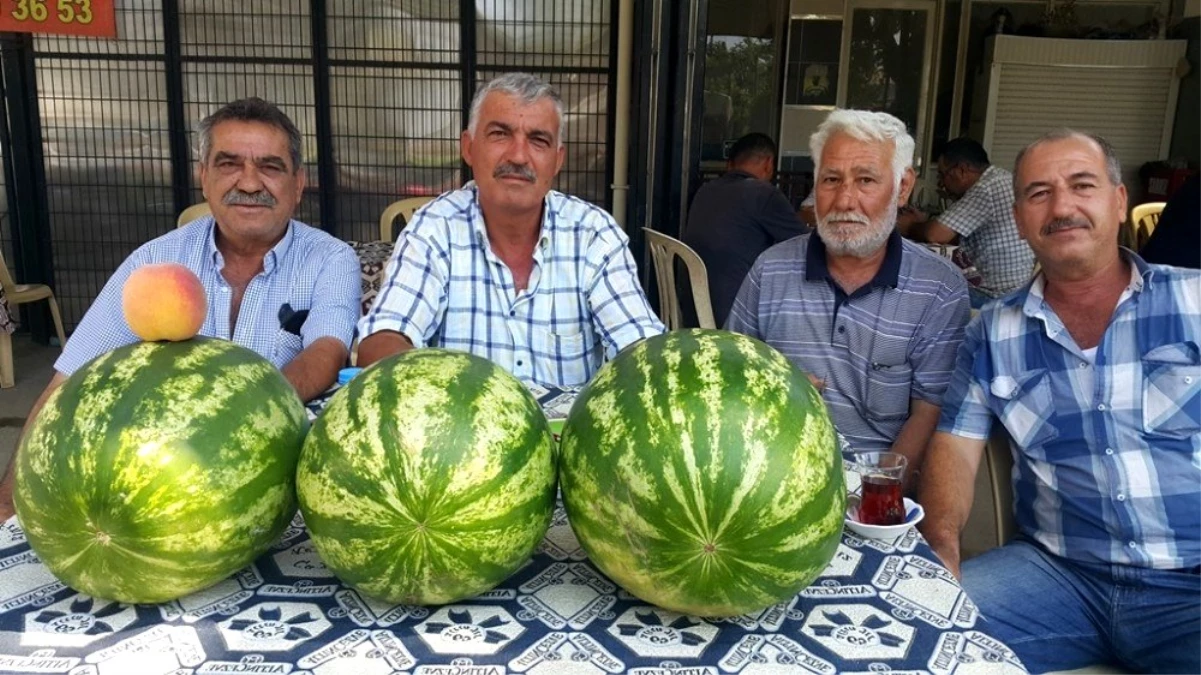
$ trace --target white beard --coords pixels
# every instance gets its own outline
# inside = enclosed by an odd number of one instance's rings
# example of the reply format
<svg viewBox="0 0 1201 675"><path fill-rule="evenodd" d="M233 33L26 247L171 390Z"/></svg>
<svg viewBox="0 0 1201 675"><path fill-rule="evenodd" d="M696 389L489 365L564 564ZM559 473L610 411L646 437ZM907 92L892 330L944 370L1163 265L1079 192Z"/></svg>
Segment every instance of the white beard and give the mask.
<svg viewBox="0 0 1201 675"><path fill-rule="evenodd" d="M817 232L828 252L835 255L862 258L872 255L884 245L895 227L897 216L896 208L889 208L878 222L873 222L865 216L857 213L832 211L817 219ZM830 222L832 221L854 221L852 222Z"/></svg>

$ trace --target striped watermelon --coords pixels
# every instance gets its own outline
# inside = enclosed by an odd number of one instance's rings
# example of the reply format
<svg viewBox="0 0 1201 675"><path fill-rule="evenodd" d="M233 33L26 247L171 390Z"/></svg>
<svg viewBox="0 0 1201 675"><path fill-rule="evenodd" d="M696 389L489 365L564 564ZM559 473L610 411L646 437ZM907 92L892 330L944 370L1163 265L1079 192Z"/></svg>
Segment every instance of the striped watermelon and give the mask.
<svg viewBox="0 0 1201 675"><path fill-rule="evenodd" d="M274 366L250 350L223 340L199 338L184 342L137 343L107 353L75 372L51 395L21 443L16 465L15 506L31 546L56 576L75 589L97 597L131 603L152 603L172 600L215 583L250 563L276 540L295 513L294 474L307 425L307 414L295 391Z"/></svg>
<svg viewBox="0 0 1201 675"><path fill-rule="evenodd" d="M637 342L604 367L573 405L561 438L560 485L572 528L595 565L634 595L667 609L702 616L730 616L756 611L792 597L820 574L832 558L840 541L846 493L835 433L821 397L803 374L772 348L752 338L722 331L687 329Z"/></svg>
<svg viewBox="0 0 1201 675"><path fill-rule="evenodd" d="M538 404L521 382L488 360L462 352L423 348L384 360L359 374L334 396L306 439L297 478L301 509L321 559L344 582L370 596L405 604L442 604L473 596L494 587L524 564L545 535L552 513L556 477L549 426Z"/></svg>

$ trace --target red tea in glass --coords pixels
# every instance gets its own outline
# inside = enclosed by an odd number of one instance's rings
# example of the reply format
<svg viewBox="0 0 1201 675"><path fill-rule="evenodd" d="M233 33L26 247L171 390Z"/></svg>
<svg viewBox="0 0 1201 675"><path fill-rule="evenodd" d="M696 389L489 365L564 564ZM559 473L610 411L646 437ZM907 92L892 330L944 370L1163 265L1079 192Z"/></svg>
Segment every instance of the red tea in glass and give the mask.
<svg viewBox="0 0 1201 675"><path fill-rule="evenodd" d="M863 476L858 519L862 523L874 525L895 525L903 523L905 518L901 483L901 479L877 474Z"/></svg>

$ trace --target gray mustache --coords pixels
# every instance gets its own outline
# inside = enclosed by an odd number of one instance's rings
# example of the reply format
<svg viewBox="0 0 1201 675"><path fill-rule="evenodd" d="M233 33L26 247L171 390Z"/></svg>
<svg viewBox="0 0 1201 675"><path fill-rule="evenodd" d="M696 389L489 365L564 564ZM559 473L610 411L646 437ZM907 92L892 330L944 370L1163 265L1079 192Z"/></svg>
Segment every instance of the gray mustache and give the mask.
<svg viewBox="0 0 1201 675"><path fill-rule="evenodd" d="M1061 218L1050 221L1043 229L1042 232L1044 235L1053 233L1058 231L1075 227L1081 227L1086 228L1092 225L1086 220L1075 218Z"/></svg>
<svg viewBox="0 0 1201 675"><path fill-rule="evenodd" d="M509 163L503 163L494 170L494 178L500 178L508 176L516 176L533 183L537 179L531 167Z"/></svg>
<svg viewBox="0 0 1201 675"><path fill-rule="evenodd" d="M264 190L253 193L248 193L235 188L227 192L224 196L222 202L226 205L235 205L258 206L274 207L277 203L275 198L268 192Z"/></svg>

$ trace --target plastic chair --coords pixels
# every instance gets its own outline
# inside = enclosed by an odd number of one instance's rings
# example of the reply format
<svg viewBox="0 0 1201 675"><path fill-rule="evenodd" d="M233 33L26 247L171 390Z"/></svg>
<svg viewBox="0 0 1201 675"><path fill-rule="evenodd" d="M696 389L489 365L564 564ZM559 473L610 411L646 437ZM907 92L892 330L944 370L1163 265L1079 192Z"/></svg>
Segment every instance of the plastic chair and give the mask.
<svg viewBox="0 0 1201 675"><path fill-rule="evenodd" d="M211 214L211 210L207 202L203 202L193 205L187 208L180 213L177 220L177 228L187 224L197 219Z"/></svg>
<svg viewBox="0 0 1201 675"><path fill-rule="evenodd" d="M681 241L657 231L644 227L651 251L656 274L660 306L660 315L668 330L683 328L675 281L674 259L677 255L683 260L688 271L698 322L701 328L716 328L711 304L706 266L697 253Z"/></svg>
<svg viewBox="0 0 1201 675"><path fill-rule="evenodd" d="M1138 205L1133 208L1130 221L1131 233L1131 243L1136 251L1141 249L1149 239L1157 224L1161 213L1167 202L1152 202Z"/></svg>
<svg viewBox="0 0 1201 675"><path fill-rule="evenodd" d="M1011 540L1016 532L1016 527L1013 508L1012 472L1014 463L1009 434L1000 423L994 421L993 430L986 444L985 459L992 488L992 500L997 538L996 546L1001 546Z"/></svg>
<svg viewBox="0 0 1201 675"><path fill-rule="evenodd" d="M50 287L45 284L17 284L9 272L2 253L0 253L0 285L3 289L8 305L13 308L21 304L43 300L48 302L59 341L60 348L65 345L66 340L58 304ZM0 330L0 388L9 388L15 385L11 337Z"/></svg>
<svg viewBox="0 0 1201 675"><path fill-rule="evenodd" d="M404 199L394 202L385 209L380 218L380 241L393 242L393 224L397 216L402 216L407 226L416 210L433 200L436 196L421 196Z"/></svg>

